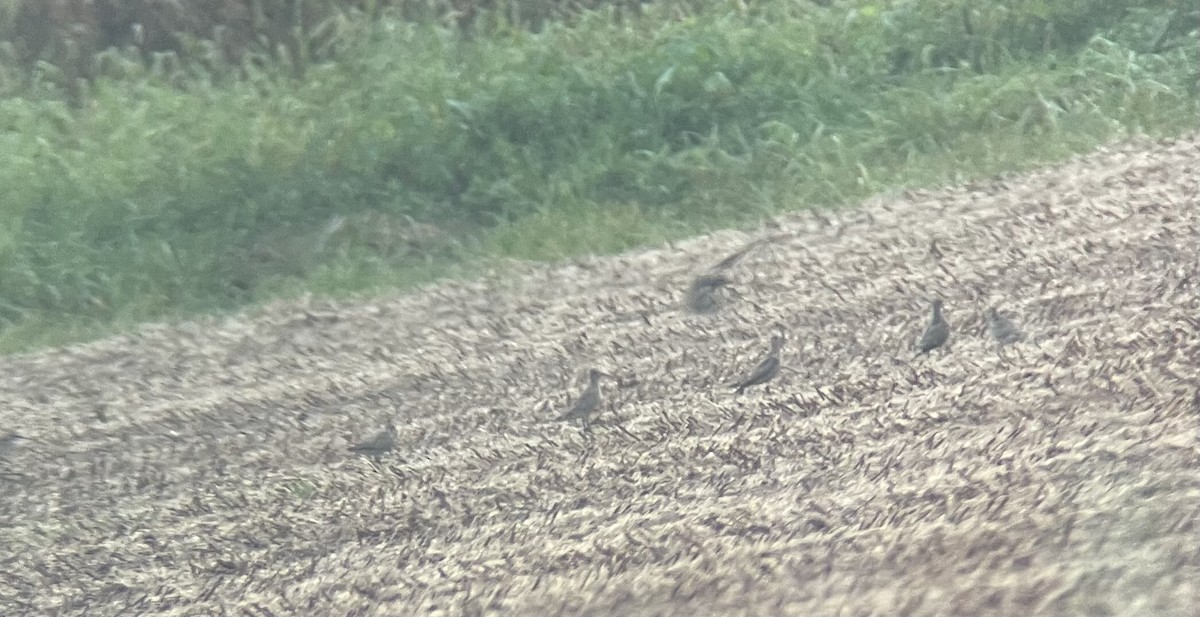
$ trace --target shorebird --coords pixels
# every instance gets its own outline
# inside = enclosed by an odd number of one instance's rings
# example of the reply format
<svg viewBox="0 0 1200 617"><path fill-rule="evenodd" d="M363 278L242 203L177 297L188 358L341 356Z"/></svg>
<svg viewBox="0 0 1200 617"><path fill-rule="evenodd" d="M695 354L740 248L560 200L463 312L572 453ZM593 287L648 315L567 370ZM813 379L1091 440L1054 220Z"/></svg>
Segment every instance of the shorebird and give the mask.
<svg viewBox="0 0 1200 617"><path fill-rule="evenodd" d="M727 256L704 272L693 279L686 293L684 305L690 312L698 314L711 314L716 312L720 306L714 293L720 288L729 285L732 281L723 274L739 263L741 259L759 247L771 242L774 238L761 238L750 242L733 253Z"/></svg>
<svg viewBox="0 0 1200 617"><path fill-rule="evenodd" d="M770 343L770 349L767 355L748 373L746 377L734 385L736 394L742 394L749 387L766 383L775 377L779 373L781 366L779 355L786 341L782 335L777 334L772 336Z"/></svg>
<svg viewBox="0 0 1200 617"><path fill-rule="evenodd" d="M993 307L988 309L986 314L989 332L1001 348L1005 346L1017 343L1024 339L1024 333L1009 319L1000 314L997 308Z"/></svg>
<svg viewBox="0 0 1200 617"><path fill-rule="evenodd" d="M690 312L700 314L708 314L715 313L720 306L714 293L720 288L731 283L730 279L720 274L706 273L696 277L688 288L685 299L685 306Z"/></svg>
<svg viewBox="0 0 1200 617"><path fill-rule="evenodd" d="M384 429L380 431L369 439L350 447L350 451L368 456L374 459L378 459L384 454L393 450L396 444L396 430L393 423L389 421Z"/></svg>
<svg viewBox="0 0 1200 617"><path fill-rule="evenodd" d="M599 379L604 375L600 370L593 368L588 371L589 384L571 407L552 421L568 421L578 419L582 420L582 425L586 428L589 422L589 416L599 407L600 401Z"/></svg>
<svg viewBox="0 0 1200 617"><path fill-rule="evenodd" d="M737 264L740 260L755 249L767 243L771 240L765 238L752 241L742 248L726 257L709 269L709 273L716 273L730 268Z"/></svg>
<svg viewBox="0 0 1200 617"><path fill-rule="evenodd" d="M931 321L919 340L916 346L917 351L916 356L925 354L945 344L950 337L950 327L942 314L943 302L940 298L932 301L932 316Z"/></svg>

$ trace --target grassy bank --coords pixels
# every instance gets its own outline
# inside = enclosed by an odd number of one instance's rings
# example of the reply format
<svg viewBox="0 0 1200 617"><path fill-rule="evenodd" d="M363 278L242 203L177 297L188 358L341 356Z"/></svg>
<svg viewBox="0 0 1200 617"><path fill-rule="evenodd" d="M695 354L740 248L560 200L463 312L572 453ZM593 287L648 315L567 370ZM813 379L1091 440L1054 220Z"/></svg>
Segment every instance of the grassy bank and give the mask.
<svg viewBox="0 0 1200 617"><path fill-rule="evenodd" d="M839 205L890 187L946 182L1033 166L1133 133L1161 135L1197 128L1197 46L1186 3L1000 3L980 9L967 0L925 0L903 3L840 2L824 7L771 0L752 9L717 1L683 12L675 5L650 5L642 14L584 13L569 25L551 25L536 34L500 25L466 36L435 26L385 20L357 28L332 61L309 67L302 80L273 65L246 64L243 78L164 55L150 65L112 51L97 60L105 68L76 107L44 81L0 102L0 218L0 351L83 339L145 321L235 308L303 290L334 294L409 285L470 271L498 257L549 259L629 248L797 208Z"/></svg>

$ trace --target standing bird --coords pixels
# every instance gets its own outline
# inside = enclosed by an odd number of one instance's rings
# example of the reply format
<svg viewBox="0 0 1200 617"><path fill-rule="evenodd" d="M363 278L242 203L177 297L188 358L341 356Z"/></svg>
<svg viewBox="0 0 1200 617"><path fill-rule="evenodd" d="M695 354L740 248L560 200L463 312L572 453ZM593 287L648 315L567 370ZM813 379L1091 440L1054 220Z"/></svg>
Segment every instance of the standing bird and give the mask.
<svg viewBox="0 0 1200 617"><path fill-rule="evenodd" d="M377 460L383 455L393 450L396 444L396 430L393 423L389 421L385 428L369 439L350 447L350 451L368 456Z"/></svg>
<svg viewBox="0 0 1200 617"><path fill-rule="evenodd" d="M588 371L589 384L569 410L553 420L556 421L568 421L578 419L582 420L582 425L586 428L589 423L589 417L600 405L600 396L599 379L606 375L597 369L593 368Z"/></svg>
<svg viewBox="0 0 1200 617"><path fill-rule="evenodd" d="M932 319L917 344L917 356L927 353L945 344L950 337L950 327L942 314L943 302L940 298L932 301Z"/></svg>
<svg viewBox="0 0 1200 617"><path fill-rule="evenodd" d="M721 274L707 273L698 276L693 280L687 291L685 299L685 306L690 312L698 314L711 314L716 312L719 306L715 293L718 289L731 283L730 279Z"/></svg>
<svg viewBox="0 0 1200 617"><path fill-rule="evenodd" d="M1024 340L1024 333L1009 319L1000 314L996 308L993 307L988 309L986 314L989 332L1001 348Z"/></svg>
<svg viewBox="0 0 1200 617"><path fill-rule="evenodd" d="M742 394L749 387L766 383L780 373L781 363L779 355L786 341L782 335L777 334L772 336L770 343L770 349L768 353L743 380L734 384L736 394Z"/></svg>

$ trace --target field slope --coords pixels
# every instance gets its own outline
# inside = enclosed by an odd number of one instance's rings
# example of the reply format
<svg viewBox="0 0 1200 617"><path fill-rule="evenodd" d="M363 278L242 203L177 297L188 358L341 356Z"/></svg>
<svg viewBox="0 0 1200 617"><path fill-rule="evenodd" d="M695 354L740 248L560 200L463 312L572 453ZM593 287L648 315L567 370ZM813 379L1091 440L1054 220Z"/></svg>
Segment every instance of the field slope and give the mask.
<svg viewBox="0 0 1200 617"><path fill-rule="evenodd" d="M967 186L883 196L829 218L801 213L778 219L760 233L775 239L739 264L723 312L707 317L684 315L677 306L689 277L757 236L725 232L668 247L556 266L516 266L517 274L433 285L408 295L362 302L288 304L218 321L146 328L133 335L0 360L0 426L29 436L0 461L0 615L22 615L774 614L1194 615L1200 612L1200 441L1200 200L1200 134L1179 139L1118 145L1036 173ZM593 364L613 374L593 430L543 421L563 409ZM777 328L789 337L780 379L737 398L726 385L756 360ZM943 296L954 332L948 349L913 361L911 347L934 296ZM982 311L994 304L1019 321L1030 340L999 355L986 336ZM392 419L398 427L398 451L376 465L345 450Z"/></svg>

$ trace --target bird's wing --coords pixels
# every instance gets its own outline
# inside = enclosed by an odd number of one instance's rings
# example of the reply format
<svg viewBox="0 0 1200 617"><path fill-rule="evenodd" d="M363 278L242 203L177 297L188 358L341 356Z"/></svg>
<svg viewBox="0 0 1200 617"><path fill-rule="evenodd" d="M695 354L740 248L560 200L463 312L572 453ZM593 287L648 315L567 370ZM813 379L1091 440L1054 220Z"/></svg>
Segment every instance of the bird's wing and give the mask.
<svg viewBox="0 0 1200 617"><path fill-rule="evenodd" d="M939 323L930 325L925 331L920 339L919 346L923 351L928 351L944 342L947 337L948 339L949 331L948 326L944 324Z"/></svg>
<svg viewBox="0 0 1200 617"><path fill-rule="evenodd" d="M714 272L727 269L733 266L745 256L759 246L766 243L767 239L760 239L751 242L742 248L726 257L714 266L710 268L710 272Z"/></svg>
<svg viewBox="0 0 1200 617"><path fill-rule="evenodd" d="M1015 342L1021 340L1024 336L1023 332L1009 319L1002 317L996 322L997 332L997 337L1007 342Z"/></svg>
<svg viewBox="0 0 1200 617"><path fill-rule="evenodd" d="M689 310L694 313L708 313L715 312L717 305L716 300L712 292L712 288L695 288L690 291L686 301L686 305Z"/></svg>
<svg viewBox="0 0 1200 617"><path fill-rule="evenodd" d="M368 440L351 447L351 451L370 451L386 449L390 447L391 442L390 435L385 431L377 434Z"/></svg>
<svg viewBox="0 0 1200 617"><path fill-rule="evenodd" d="M742 387L759 384L771 378L779 369L780 361L777 356L772 355L762 360L747 376L738 386Z"/></svg>
<svg viewBox="0 0 1200 617"><path fill-rule="evenodd" d="M589 413L596 405L598 401L598 394L590 390L581 395L568 410L558 417L557 420L564 420L576 418Z"/></svg>

